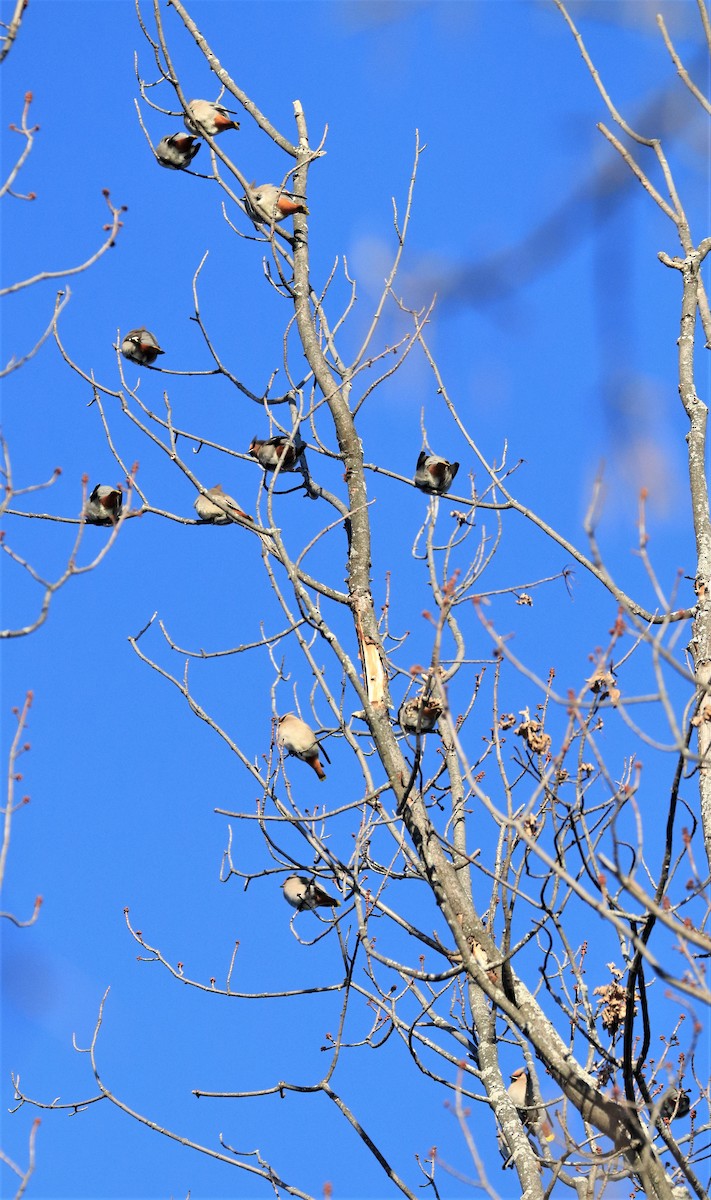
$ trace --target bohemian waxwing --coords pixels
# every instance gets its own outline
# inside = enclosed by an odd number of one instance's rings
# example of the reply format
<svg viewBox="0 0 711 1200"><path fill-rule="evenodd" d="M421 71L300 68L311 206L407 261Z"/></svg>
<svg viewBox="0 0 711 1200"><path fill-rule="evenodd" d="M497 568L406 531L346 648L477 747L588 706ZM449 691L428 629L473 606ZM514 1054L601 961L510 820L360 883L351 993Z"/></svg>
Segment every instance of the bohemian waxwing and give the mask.
<svg viewBox="0 0 711 1200"><path fill-rule="evenodd" d="M283 885L283 895L288 904L298 911L309 910L313 911L320 906L333 908L340 905L340 901L328 895L314 879L310 879L305 876L296 874L287 878Z"/></svg>
<svg viewBox="0 0 711 1200"><path fill-rule="evenodd" d="M432 697L427 698L424 694L410 699L403 702L398 713L398 723L405 732L414 734L431 732L435 727L442 710L441 705Z"/></svg>
<svg viewBox="0 0 711 1200"><path fill-rule="evenodd" d="M156 158L161 166L176 170L181 170L187 167L200 149L201 143L193 136L180 131L172 135L164 137L158 144L155 151Z"/></svg>
<svg viewBox="0 0 711 1200"><path fill-rule="evenodd" d="M234 499L224 492L220 483L207 490L205 494L200 493L194 503L194 507L200 520L204 522L215 524L227 524L232 523L233 518L253 523L253 518L241 510ZM217 497L222 501L222 507L211 499Z"/></svg>
<svg viewBox="0 0 711 1200"><path fill-rule="evenodd" d="M239 122L232 120L228 109L221 105L205 100L191 100L187 107L187 113L184 117L185 124L190 133L198 135L207 134L213 137L229 129L239 129Z"/></svg>
<svg viewBox="0 0 711 1200"><path fill-rule="evenodd" d="M459 468L459 462L451 463L447 460L434 454L428 455L424 449L418 457L416 473L414 477L414 484L423 491L433 494L444 495L450 488Z"/></svg>
<svg viewBox="0 0 711 1200"><path fill-rule="evenodd" d="M249 215L255 223L278 223L297 212L308 215L309 209L292 193L279 188L272 184L257 185L253 184L247 189L244 199Z"/></svg>
<svg viewBox="0 0 711 1200"><path fill-rule="evenodd" d="M287 713L279 718L276 739L277 745L293 755L308 763L322 782L327 778L319 758L319 753L321 749L313 731L308 724L292 713ZM327 753L323 750L326 760L330 762Z"/></svg>
<svg viewBox="0 0 711 1200"><path fill-rule="evenodd" d="M107 485L96 485L90 495L84 509L84 519L87 524L104 525L115 525L121 513L122 503L122 490L119 486L115 488Z"/></svg>
<svg viewBox="0 0 711 1200"><path fill-rule="evenodd" d="M543 1111L536 1108L534 1104L533 1086L526 1068L520 1067L511 1074L512 1082L507 1090L509 1096L516 1106L520 1120L528 1127L535 1131L535 1126L539 1124L542 1135L546 1141L552 1141L555 1135L552 1125Z"/></svg>
<svg viewBox="0 0 711 1200"><path fill-rule="evenodd" d="M126 358L140 365L152 365L158 356L164 354L154 335L144 328L138 328L128 332L122 341L121 352Z"/></svg>
<svg viewBox="0 0 711 1200"><path fill-rule="evenodd" d="M660 1116L666 1121L672 1120L686 1116L691 1109L689 1094L686 1090L682 1089L671 1088L665 1095L660 1107Z"/></svg>
<svg viewBox="0 0 711 1200"><path fill-rule="evenodd" d="M298 456L297 449L291 438L286 435L279 435L266 440L261 440L255 437L253 438L249 448L249 452L265 470L274 470L280 464L281 471L289 471L293 470Z"/></svg>

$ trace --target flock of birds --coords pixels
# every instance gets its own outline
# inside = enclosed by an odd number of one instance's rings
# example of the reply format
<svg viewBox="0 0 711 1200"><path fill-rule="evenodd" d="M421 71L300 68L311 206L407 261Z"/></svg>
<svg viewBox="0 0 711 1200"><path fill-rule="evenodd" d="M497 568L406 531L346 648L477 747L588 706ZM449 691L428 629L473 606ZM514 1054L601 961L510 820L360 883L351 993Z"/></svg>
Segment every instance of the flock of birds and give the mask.
<svg viewBox="0 0 711 1200"><path fill-rule="evenodd" d="M193 100L188 105L184 120L188 133L181 131L162 138L155 150L156 159L161 166L174 170L184 170L189 167L201 147L200 134L215 137L231 129L239 130L239 122L232 119L234 114L222 105L203 100ZM298 212L308 215L308 208L293 194L272 184L257 185L253 183L247 189L243 198L247 212L256 225L277 223Z"/></svg>
<svg viewBox="0 0 711 1200"><path fill-rule="evenodd" d="M194 135L203 130L213 135L238 126L222 106L203 101L193 101L188 105L189 115L185 119L190 134L177 133L163 139L155 150L159 162L174 169L184 169L201 147ZM307 763L322 782L327 778L319 755L331 762L309 725L291 712L279 717L276 741L281 750ZM248 451L265 471L293 471L302 451L302 444L285 434L264 439L253 437ZM252 519L218 483L197 496L194 506L200 522L224 525L237 521L254 523ZM460 464L422 450L418 458L413 483L427 494L440 496L448 493ZM403 701L398 714L398 721L404 732L419 735L434 731L443 707L437 700L425 693ZM115 525L121 515L123 495L120 487L99 484L94 487L83 510L86 524ZM336 907L340 902L332 898L312 879L295 875L286 880L282 888L287 902L299 911L316 909L321 906ZM271 184L250 191L249 203L252 213L266 219L280 219L294 211L307 211ZM153 333L143 327L129 330L122 340L121 351L124 357L138 365L152 367L164 351Z"/></svg>
<svg viewBox="0 0 711 1200"><path fill-rule="evenodd" d="M314 771L320 781L326 781L326 774L320 759L321 753L330 765L330 760L325 749L320 743L311 727L303 720L292 713L287 713L278 718L276 741L278 746L288 754L306 762ZM398 715L398 723L404 732L419 735L433 731L442 712L442 706L436 698L423 691L418 695L404 700L400 707Z"/></svg>
<svg viewBox="0 0 711 1200"><path fill-rule="evenodd" d="M188 107L190 116L185 118L190 134L177 133L163 139L155 152L162 165L182 170L192 159L201 145L193 135L203 129L213 135L238 126L222 106L194 100ZM307 763L322 782L327 778L319 755L331 762L309 725L295 714L287 713L278 720L277 743L283 751ZM248 451L265 471L293 471L302 451L302 445L286 434L265 439L253 438ZM223 525L238 521L254 523L252 519L218 483L197 496L194 506L200 522ZM448 493L460 464L422 450L418 458L413 483L427 494L440 496ZM437 700L424 692L402 702L397 720L404 732L419 735L434 731L443 707ZM122 488L99 484L94 487L83 510L86 524L115 525L122 513ZM299 911L338 905L313 879L294 875L283 884L284 898ZM142 327L128 331L121 342L121 354L138 365L151 367L164 352L154 334ZM252 210L267 219L281 219L298 208L290 200L270 184L250 193Z"/></svg>
<svg viewBox="0 0 711 1200"><path fill-rule="evenodd" d="M279 717L276 742L283 751L307 763L322 782L327 778L319 755L331 763L327 753L308 724L292 712ZM278 435L267 439L253 438L248 451L265 471L295 469L303 446L288 435ZM224 525L237 521L254 523L219 483L197 496L194 505L199 520L204 523ZM398 723L404 732L418 736L434 731L443 709L439 701L423 691L420 695L404 700L398 714ZM432 495L443 495L448 491L460 465L423 450L419 455L413 483L421 490ZM121 486L99 485L93 488L84 509L84 521L88 524L115 525L121 514L123 496ZM121 352L127 359L141 366L152 366L164 352L155 336L144 327L128 331L122 341ZM337 906L339 902L330 898L315 882L300 876L291 876L284 885L284 895L288 902L300 911L324 905Z"/></svg>
<svg viewBox="0 0 711 1200"><path fill-rule="evenodd" d="M277 435L267 439L253 438L248 451L265 471L294 471L302 449L301 445L287 435ZM419 454L413 479L414 485L427 494L441 496L449 491L460 464L423 450ZM233 497L224 492L221 484L216 484L199 495L194 504L198 516L201 521L214 524L230 524L233 520L253 522L252 518L242 510ZM112 525L119 519L122 505L122 488L97 485L93 490L84 511L84 521L89 524ZM159 356L165 353L154 334L142 327L129 331L122 340L121 351L124 357L140 366L153 366Z"/></svg>
<svg viewBox="0 0 711 1200"><path fill-rule="evenodd" d="M200 522L225 526L235 521L253 523L253 518L242 509L219 483L198 495L193 505ZM294 471L302 448L289 435L277 435L266 439L253 438L249 447L249 453L265 471ZM419 456L413 481L416 487L431 495L442 496L449 490L460 464L422 450ZM122 510L123 496L122 487L98 484L94 487L84 508L83 518L86 524L109 526L116 525ZM125 357L142 365L151 365L157 356L164 353L150 332L143 329L129 331L123 340L121 350Z"/></svg>
<svg viewBox="0 0 711 1200"><path fill-rule="evenodd" d="M200 149L199 134L214 136L240 126L226 107L203 100L190 101L185 121L188 133L179 132L162 138L154 151L160 165L173 170L186 170ZM285 752L309 764L321 782L327 779L320 756L331 762L311 727L292 712L279 716L276 743ZM250 187L244 197L246 209L255 223L275 223L297 212L308 214L308 209L294 195L271 184ZM546 1142L555 1137L550 1120L534 1104L533 1086L528 1071L522 1066L512 1073L508 1092L522 1122L532 1131L537 1126ZM294 873L285 880L282 888L285 901L298 912L338 908L341 902L327 893L314 878ZM419 455L413 482L421 491L438 496L448 493L460 465L423 450ZM253 438L248 451L265 470L294 470L301 450L289 436L280 435L262 440ZM194 505L199 519L204 523L229 524L234 520L253 521L218 484L198 496ZM443 709L436 699L423 693L402 703L397 718L403 731L417 735L432 732ZM83 513L86 524L115 525L122 510L122 488L98 484L92 491ZM121 354L139 365L153 365L163 351L154 335L145 328L132 329L122 340ZM688 1091L671 1089L660 1104L660 1116L666 1121L688 1115L690 1108ZM501 1154L511 1162L510 1153L500 1138Z"/></svg>
<svg viewBox="0 0 711 1200"><path fill-rule="evenodd" d="M184 120L188 133L180 131L162 138L154 151L159 164L172 170L185 170L190 164L201 147L200 135L214 137L239 126L231 110L218 103L199 99L188 102ZM297 213L308 214L307 206L291 193L273 184L247 186L244 198L245 209L256 224L273 224ZM413 482L421 490L431 495L443 495L448 493L460 465L423 450L419 455ZM254 437L248 451L266 471L279 469L291 472L295 467L302 448L285 434L261 440ZM217 484L196 498L194 506L200 521L215 524L228 524L235 520L254 522L224 490L221 484ZM84 521L89 524L112 525L118 521L122 506L122 488L98 484L90 494L84 510ZM152 366L164 352L154 334L143 327L130 330L122 340L121 351L126 358L141 366Z"/></svg>
<svg viewBox="0 0 711 1200"><path fill-rule="evenodd" d="M288 435L277 435L266 439L253 438L249 447L249 453L265 471L294 471L303 447ZM416 487L430 495L442 496L448 492L459 468L459 462L451 462L440 456L422 450L419 455L413 481ZM224 492L222 485L218 483L199 495L193 505L201 522L214 524L229 524L236 520L253 523L253 518L242 510L233 497ZM98 484L91 493L84 510L84 520L87 524L114 525L119 519L122 508L122 488ZM123 339L120 352L128 359L140 365L152 366L158 356L164 354L154 335L144 328L131 330Z"/></svg>

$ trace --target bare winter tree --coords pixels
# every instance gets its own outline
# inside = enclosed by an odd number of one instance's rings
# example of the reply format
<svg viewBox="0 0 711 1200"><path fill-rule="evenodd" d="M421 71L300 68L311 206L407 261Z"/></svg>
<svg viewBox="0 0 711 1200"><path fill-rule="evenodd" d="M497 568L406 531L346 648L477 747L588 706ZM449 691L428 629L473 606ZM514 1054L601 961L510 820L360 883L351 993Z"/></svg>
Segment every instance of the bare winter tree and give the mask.
<svg viewBox="0 0 711 1200"><path fill-rule="evenodd" d="M121 521L119 516L100 550L84 564L78 561L87 518L87 477L82 482L79 515L70 519L20 510L14 506L38 492L51 488L62 473L59 466L45 482L18 485L14 479L10 448L4 436L0 433L0 480L2 484L0 503L0 547L8 560L25 572L38 587L41 595L38 611L20 624L0 629L0 639L23 637L38 630L47 618L54 596L73 578L94 570L106 556L118 533ZM63 567L55 577L47 578L42 568L6 537L5 521L9 517L27 517L73 524L78 527ZM24 775L18 769L18 760L31 749L29 742L24 741L33 697L29 690L21 707L13 708L12 713L16 726L8 754L5 803L0 809L2 820L2 838L0 844L0 895L5 881L15 813L29 803L29 795L18 799L17 792ZM105 237L96 251L85 261L65 269L43 271L0 287L0 298L11 297L30 288L40 288L44 283L80 274L94 266L113 245L121 227L122 210L111 203L108 191L103 191L111 220L104 227ZM10 124L10 132L20 137L20 152L0 188L0 198L5 204L14 202L29 203L36 199L35 193L18 191L18 179L32 153L39 127L30 123L31 92L26 92L19 125ZM47 325L29 346L22 346L0 370L0 380L19 370L39 352L51 336L56 321L71 297L68 284L49 308ZM0 1159L19 1180L16 1197L22 1196L35 1169L35 1148L39 1119L35 1119L30 1130L26 1165L16 1164L0 1147ZM7 57L18 35L28 0L16 0L10 22L1 24L0 63ZM23 918L10 911L0 911L0 918L20 927L32 926L38 918L43 898L37 896L29 916ZM22 463L22 472L31 471L33 465Z"/></svg>
<svg viewBox="0 0 711 1200"><path fill-rule="evenodd" d="M270 672L274 731L269 755L255 758L226 731L224 714L209 711L190 687L189 662L210 653L180 648L157 616L130 641L134 651L229 746L258 800L224 812L231 824L222 878L249 884L274 875L294 910L293 931L336 943L341 963L326 1070L314 1081L272 1079L257 1091L196 1092L196 1096L247 1101L293 1092L305 1106L315 1094L329 1099L378 1162L393 1194L417 1195L407 1164L389 1161L378 1143L377 1112L353 1112L337 1086L347 1048L400 1039L415 1070L448 1092L471 1154L472 1182L492 1196L511 1193L511 1183L488 1174L470 1115L499 1140L503 1170L512 1169L527 1200L568 1189L582 1199L617 1185L659 1200L706 1195L710 1090L697 1058L707 986L711 804L711 536L706 471L706 407L694 386L697 329L711 342L711 317L700 270L711 240L696 242L660 141L632 129L618 112L564 5L556 0L615 127L600 130L675 229L681 253L659 257L680 278L679 393L688 420L689 488L697 557L693 608L665 590L648 553L643 497L638 552L646 569L652 603L631 594L606 565L596 534L598 491L587 514L585 551L573 544L516 496L515 465L488 459L467 427L428 341L429 309L413 311L396 290L421 150L418 140L406 205L396 209L393 264L361 345L346 354L344 328L356 300L355 282L339 309L335 270L325 281L313 279L309 238L309 177L323 147L312 146L302 105L294 101L295 136L278 130L222 64L180 0L170 2L221 87L219 102L190 103L172 62L169 32L156 0L151 21L139 18L158 71L158 84L139 76L142 101L168 116L187 117L190 133L171 134L154 148L163 165L190 172L197 139L204 143L202 168L232 228L264 252L266 279L284 301L286 390L256 389L222 359L200 314L200 263L193 282L195 317L215 366L264 426L247 450L216 442L207 428L177 426L167 389L160 411L119 365L120 386L99 383L65 348L55 319L54 334L68 364L87 383L122 475L132 475L114 437L117 404L123 429L151 442L194 487L199 520L236 524L259 545L264 567L262 641L213 654L260 655L259 678ZM565 691L556 686L555 650L544 678L512 651L501 598L529 607L535 590L571 581L568 567L535 579L488 585L487 574L502 550L507 523L522 518L599 586L602 626L592 635L590 672ZM363 414L374 392L411 356L423 356L455 432L483 481L477 489L426 437L413 479L398 474L361 438ZM379 602L372 581L373 494L381 487L420 490L426 514L413 553L433 596L416 652L403 645L396 585ZM305 1196L297 1171L278 1173L268 1151L250 1156L227 1144L206 1147L130 1108L100 1071L102 1008L88 1052L97 1088L81 1101L43 1103L17 1087L17 1103L72 1110L105 1101L149 1127L289 1195ZM255 518L198 471L193 451L202 447L261 467ZM237 166L228 136L236 111L282 153L281 177L259 187ZM276 994L248 994L232 987L233 955L223 985L192 979L136 929L128 912L125 919L146 960L161 964L178 982L240 1003L265 1004ZM310 770L325 778L330 754L351 757L351 792L307 808L300 789ZM284 515L299 493L313 501L307 535L299 537ZM247 862L231 836L241 825L257 826L261 849ZM689 76L660 18L660 30L682 81L708 112L708 100ZM406 323L396 345L379 342L386 310ZM134 486L143 511L186 523L186 518L152 505L144 480ZM343 486L336 494L318 481L332 460L342 466ZM436 1173L446 1169L433 1151L418 1182L437 1190ZM611 729L624 738L624 761L609 759L605 739ZM289 670L312 682L307 702L292 684ZM702 26L711 51L710 19L699 0ZM657 162L664 187L653 184L647 160Z"/></svg>
<svg viewBox="0 0 711 1200"><path fill-rule="evenodd" d="M2 893L11 841L14 813L28 801L30 797L17 798L18 785L23 777L18 768L18 761L30 748L29 743L23 741L32 702L32 693L28 692L21 710L15 709L16 727L8 757L7 788L5 804L0 813L3 819L2 841L0 847L0 895ZM40 1118L36 1118L30 1128L27 1165L17 1165L0 1147L0 1161L4 1162L19 1180L16 1196L21 1197L35 1168L35 1145ZM0 918L21 927L33 925L38 917L42 901L42 897L37 895L30 917L23 919L8 911L0 911Z"/></svg>
<svg viewBox="0 0 711 1200"><path fill-rule="evenodd" d="M28 513L15 508L15 502L53 485L62 473L58 466L47 481L18 486L14 479L10 448L4 437L0 437L2 496L0 503L0 521L6 515L67 522L78 525L77 536L68 553L65 564L58 576L52 579L45 578L43 571L11 544L4 531L0 535L0 549L36 583L41 593L39 611L21 626L0 629L0 638L14 638L32 633L46 621L54 595L73 577L91 571L102 561L118 533L121 517L115 522L111 538L89 562L80 566L78 558L86 521L87 479L82 480L81 506L78 517L66 519L48 514ZM110 222L104 226L105 238L97 250L84 262L65 269L43 271L0 288L0 298L10 297L31 288L39 288L45 283L80 274L94 266L113 245L121 227L123 209L112 204L108 190L103 193L110 215ZM25 97L19 126L12 124L9 130L21 138L21 149L0 190L0 200L31 203L36 197L33 191L23 193L16 190L17 181L32 152L39 127L28 122L33 95L29 91ZM0 370L0 380L20 369L38 353L50 337L57 320L69 301L71 294L68 284L58 295L55 303L50 305L46 328L36 336L32 345L20 348ZM5 57L16 35L27 0L20 0L7 33L4 50L0 50L0 62Z"/></svg>

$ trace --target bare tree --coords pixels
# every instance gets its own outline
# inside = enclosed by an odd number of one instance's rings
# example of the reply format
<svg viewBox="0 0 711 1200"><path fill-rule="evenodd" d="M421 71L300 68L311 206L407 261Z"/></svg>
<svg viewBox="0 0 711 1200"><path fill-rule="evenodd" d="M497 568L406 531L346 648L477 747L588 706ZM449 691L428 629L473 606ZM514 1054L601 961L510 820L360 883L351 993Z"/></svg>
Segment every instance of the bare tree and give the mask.
<svg viewBox="0 0 711 1200"><path fill-rule="evenodd" d="M3 487L0 502L0 547L7 558L29 576L41 591L39 611L21 624L0 629L0 640L21 637L34 632L45 623L54 596L71 578L85 574L99 565L115 541L121 522L117 521L103 547L84 564L77 562L86 523L87 479L82 480L80 515L67 519L46 514L24 512L14 507L17 502L52 487L62 473L58 466L47 481L18 486L14 479L10 448L4 436L0 433L0 481ZM46 578L41 568L6 538L5 520L9 517L28 517L74 524L78 529L62 569L55 578ZM28 690L22 707L11 710L17 725L8 751L6 800L0 811L2 819L2 838L0 842L0 895L5 882L15 813L31 801L28 794L17 800L17 786L24 777L18 769L18 759L31 748L24 740L34 694ZM10 297L31 288L40 288L44 283L80 274L93 267L114 244L122 224L123 209L112 204L108 190L104 190L104 198L110 212L110 222L104 226L105 236L100 246L85 261L64 269L43 271L0 287L0 298ZM30 123L31 92L26 92L19 125L10 124L10 132L19 136L22 148L0 187L0 199L5 203L35 201L36 193L17 191L18 179L33 151L39 127ZM44 330L37 334L31 345L20 348L0 370L0 380L19 370L35 357L48 340L71 295L68 284L49 307L49 320ZM15 1200L24 1194L35 1168L35 1148L39 1119L34 1119L29 1131L27 1166L19 1166L0 1147L0 1159L19 1179ZM1 22L0 62L4 61L17 38L28 0L16 0L10 22ZM10 911L0 911L0 918L22 928L33 925L39 916L43 897L37 895L30 916L22 918Z"/></svg>
<svg viewBox="0 0 711 1200"><path fill-rule="evenodd" d="M220 444L203 428L176 425L167 387L160 407L128 379L118 354L119 387L98 382L54 335L67 362L88 387L121 472L131 475L117 445L108 397L120 406L123 429L151 442L219 512L201 511L254 539L263 559L265 632L261 642L211 652L179 647L157 614L130 642L138 658L164 679L231 750L258 796L256 805L220 810L231 822L221 878L251 885L274 876L295 911L291 927L307 945L326 937L337 946L343 973L316 993L333 995L334 1017L323 1074L310 1082L278 1078L253 1091L194 1091L203 1098L251 1101L288 1094L327 1097L373 1155L395 1193L417 1194L408 1167L390 1161L379 1145L377 1112L355 1113L337 1085L348 1049L400 1039L415 1069L447 1091L471 1153L472 1182L494 1197L512 1186L490 1176L469 1116L474 1105L528 1200L564 1189L589 1198L617 1184L660 1200L707 1194L702 1172L708 1149L710 1087L699 1048L709 990L703 964L709 953L711 586L711 537L705 464L706 408L694 388L697 321L711 342L711 320L700 270L711 240L695 241L660 141L632 130L617 111L564 5L555 0L626 143L604 124L601 131L675 228L682 256L659 256L682 277L678 386L688 421L690 495L697 554L694 607L684 605L654 572L641 497L638 548L653 600L640 599L612 575L597 540L600 488L589 506L586 549L574 545L516 495L516 464L488 459L465 423L428 340L429 308L414 311L396 290L422 149L418 138L406 203L394 208L394 252L390 271L360 346L346 354L343 333L357 296L346 267L315 283L310 261L308 181L324 147L312 146L302 105L294 101L295 136L279 131L223 65L180 0L170 4L219 83L225 129L237 110L283 153L280 179L259 189L232 159L232 144L207 112L192 110L171 57L172 38L155 0L151 22L139 16L158 74L157 82L138 74L142 100L166 116L188 117L210 163L208 179L231 227L264 254L265 277L286 305L283 364L288 388L273 396L274 376L260 389L223 360L201 316L199 263L192 285L195 317L215 367L265 427L249 448ZM508 522L521 518L599 585L601 626L591 635L589 672L565 691L556 685L555 648L549 673L541 675L512 650L502 596L528 608L542 591L556 604L572 581L569 565L522 580L508 563L504 585L488 587L485 574L500 555ZM360 417L379 387L413 354L426 363L458 439L484 483L478 485L426 439L413 479L395 472L361 440ZM379 486L420 489L425 516L413 552L433 597L413 662L394 585L379 607L371 577L373 493ZM191 687L190 662L229 654L259 659L259 678L270 673L274 734L268 754L255 758L228 733L224 714L209 711ZM17 1103L74 1111L105 1101L146 1126L292 1196L305 1196L296 1168L286 1176L274 1166L274 1151L244 1153L227 1142L207 1147L135 1110L115 1092L99 1067L103 1003L88 1053L96 1089L81 1100L43 1102L17 1087ZM203 448L261 466L255 518L198 473L193 452ZM177 982L240 1004L307 995L307 990L250 993L233 987L234 949L222 984L195 979L145 938L126 912L126 922L146 961L159 963ZM300 789L310 767L323 779L322 750L352 760L351 792L308 808ZM283 518L297 491L314 502L320 521L299 538ZM262 839L254 861L245 861L231 839L241 825L256 826ZM662 22L661 31L682 80L704 106L709 103L686 71ZM189 519L151 504L144 481L135 485L142 511L187 524ZM419 1163L420 1183L437 1191L436 1172L448 1169L434 1154ZM341 495L318 482L329 459L343 465ZM396 312L404 330L394 345L381 340L385 313ZM605 735L610 728L625 736L625 760L608 757ZM664 189L651 182L642 152L655 156ZM653 781L642 771L641 751L654 758ZM313 680L305 700L290 674ZM195 158L182 133L171 149ZM708 15L700 0L702 25L711 47ZM690 660L681 639L691 620ZM421 907L407 903L414 886Z"/></svg>
<svg viewBox="0 0 711 1200"><path fill-rule="evenodd" d="M79 526L77 536L68 553L64 568L54 580L45 578L43 572L10 544L4 529L0 535L0 547L8 558L27 573L41 589L42 597L38 613L24 624L0 630L0 638L12 638L32 633L45 622L54 596L71 578L94 569L103 559L118 532L120 520L116 523L109 541L87 564L79 565L77 560L84 532L87 479L84 479L79 516L67 520ZM114 244L122 224L123 208L112 204L108 190L104 189L103 195L110 214L110 222L104 226L105 237L98 249L83 262L64 269L43 271L0 288L0 298L10 297L30 288L38 288L45 283L80 274L93 267ZM0 467L3 495L0 504L0 519L9 516L39 517L44 520L66 520L49 514L27 513L14 507L14 503L26 496L52 487L62 473L58 466L47 481L18 487L14 480L10 449L4 437L0 437L2 460ZM19 126L12 124L9 129L21 138L21 151L0 188L0 199L31 202L37 198L34 192L21 193L16 190L16 183L32 152L39 127L28 122L33 96L26 92ZM46 343L71 296L68 284L58 295L55 303L50 306L48 322L45 329L37 335L32 345L21 349L0 370L1 379L20 369L34 357ZM4 50L0 51L0 62L5 57L16 35L27 0L18 3L6 38Z"/></svg>
<svg viewBox="0 0 711 1200"><path fill-rule="evenodd" d="M16 729L10 748L8 758L6 801L4 808L0 810L3 820L2 841L0 845L0 895L2 893L11 841L13 819L16 811L29 802L29 796L25 795L18 801L16 797L17 785L24 777L18 769L18 759L30 750L30 744L23 741L33 697L30 691L26 696L21 710L15 709ZM35 1143L40 1120L36 1117L30 1128L27 1167L18 1166L0 1147L0 1158L20 1180L15 1196L17 1200L23 1195L35 1167ZM8 920L20 928L33 925L38 918L43 897L37 896L30 916L23 919L8 911L0 911L0 919Z"/></svg>

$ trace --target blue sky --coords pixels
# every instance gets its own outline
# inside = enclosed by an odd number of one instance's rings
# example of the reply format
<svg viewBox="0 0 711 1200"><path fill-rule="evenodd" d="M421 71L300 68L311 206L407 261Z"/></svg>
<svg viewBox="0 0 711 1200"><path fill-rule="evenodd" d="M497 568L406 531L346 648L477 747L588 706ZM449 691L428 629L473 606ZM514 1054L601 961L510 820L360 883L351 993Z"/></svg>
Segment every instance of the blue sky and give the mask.
<svg viewBox="0 0 711 1200"><path fill-rule="evenodd" d="M695 569L685 486L684 422L675 377L680 283L657 262L657 250L677 253L671 226L631 182L594 126L607 116L575 46L552 3L250 3L204 0L189 9L233 77L288 135L293 99L302 100L313 144L328 124L327 153L310 171L312 276L323 283L339 254L359 281L357 306L344 338L346 353L359 343L394 248L391 197L405 201L417 128L426 148L398 292L415 305L439 293L428 336L451 394L487 454L525 460L516 478L517 494L579 544L593 476L604 461L607 486L600 536L613 571L650 606L654 599L635 552L638 488L650 489L651 553L665 587ZM279 1170L315 1196L330 1179L337 1197L384 1195L382 1174L322 1100L270 1099L258 1107L195 1100L191 1089L252 1088L323 1071L322 1039L338 1013L326 997L313 1004L272 1001L265 1008L198 994L137 959L122 909L151 942L196 979L224 976L237 939L239 984L247 990L323 982L339 970L329 938L308 949L296 943L275 880L258 880L247 892L218 880L228 823L213 810L252 804L251 785L230 754L167 684L137 660L127 643L157 611L180 647L215 649L247 642L280 624L261 586L258 547L240 529L192 528L148 516L127 523L101 568L64 588L38 634L4 643L3 747L13 734L9 710L34 690L23 786L33 799L15 818L3 908L28 915L37 892L45 897L40 919L29 931L3 924L2 1112L11 1104L10 1069L37 1099L79 1100L95 1093L87 1061L71 1045L88 1045L102 994L111 986L98 1053L104 1077L129 1105L198 1142L260 1148ZM286 307L263 279L262 248L231 233L208 183L157 168L136 118L134 52L146 80L155 78L150 53L127 0L33 0L2 72L2 126L18 121L27 89L40 132L17 187L37 193L33 203L3 200L2 283L75 264L97 246L106 217L102 188L127 209L118 243L92 270L75 278L60 330L70 355L109 387L118 388L115 334L143 324L156 333L172 370L207 370L209 359L192 317L192 275L208 249L199 290L204 318L230 366L257 393L281 362ZM238 1173L162 1139L102 1103L77 1116L43 1114L31 1198L214 1197L264 1194ZM611 94L629 119L670 130L666 146L698 240L708 232L708 184L699 117L668 59L647 2L578 5L573 8ZM2 422L18 485L63 473L38 510L75 517L85 472L90 485L119 478L89 392L50 344L4 383ZM413 1187L418 1181L414 1158L436 1144L447 1161L467 1172L466 1149L442 1094L408 1069L394 1041L381 1051L348 1051L344 1091ZM246 456L226 463L206 449L198 457L203 483L218 481L252 512L261 474L246 454L265 417L223 381L142 373L141 394L157 406L166 386L178 420ZM361 429L367 458L410 476L421 445L421 409L433 448L474 471L422 359L413 359L365 404ZM517 649L542 675L555 663L563 692L586 677L591 649L605 642L615 606L579 571L574 603L557 583L556 601L522 614L509 599L495 611L501 628L517 627ZM402 561L393 603L394 623L413 632L399 665L428 656L427 581L407 557L425 510L422 496L375 480L373 587L382 601L386 572ZM194 691L253 757L268 751L273 671L263 655L191 665ZM195 489L121 420L115 403L111 428L154 505L191 517ZM568 560L515 518L485 585L491 589L561 570ZM58 283L4 299L1 359L24 352L47 325ZM17 551L51 573L62 564L73 536L69 526L17 520L5 533ZM164 10L170 45L186 95L213 97L217 87L171 9ZM277 181L283 168L274 147L246 120L230 145L248 179ZM36 610L39 590L6 560L2 624L24 623ZM661 4L682 53L700 53L694 3ZM292 545L322 517L295 496L281 510ZM2 1120L2 1147L21 1162L33 1112ZM345 549L333 536L314 560L340 582ZM311 682L294 650L285 662L305 705ZM154 143L182 122L143 112ZM345 749L333 754L333 788L348 793ZM383 345L403 331L401 319L389 312L381 328ZM240 854L257 862L259 841L240 829ZM81 555L104 543L107 531L87 528ZM343 493L337 462L322 467L325 485ZM180 674L151 631L142 644ZM511 708L537 703L537 693L512 690ZM464 1185L442 1175L442 1196L466 1195ZM475 632L471 655L487 659L491 647ZM498 1161L490 1125L484 1152L490 1170ZM3 165L12 163L16 138L4 136ZM611 739L610 754L621 763L628 747ZM347 294L339 276L332 300Z"/></svg>

